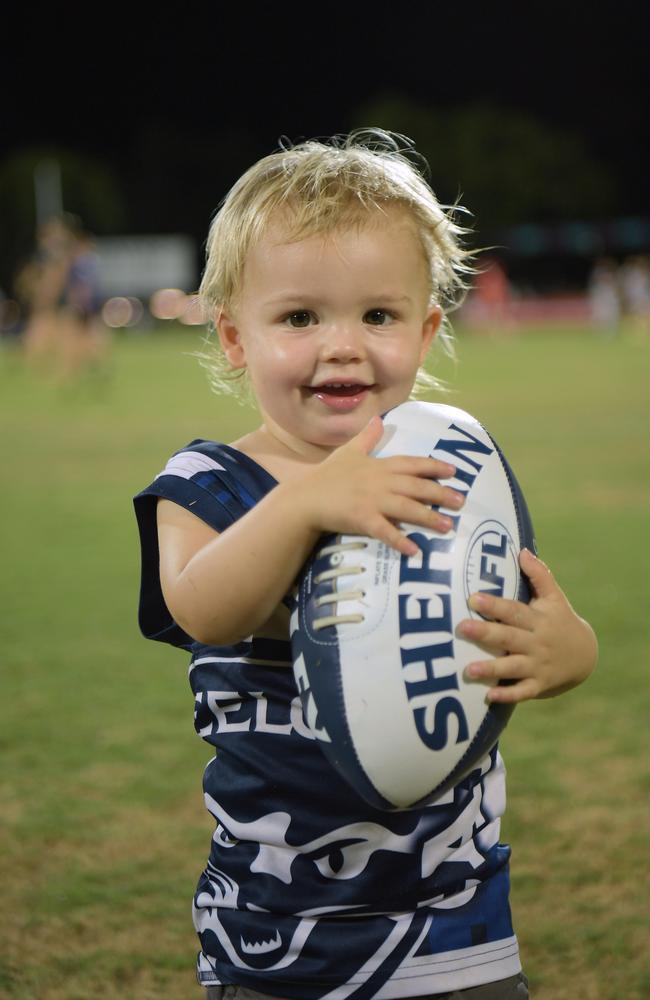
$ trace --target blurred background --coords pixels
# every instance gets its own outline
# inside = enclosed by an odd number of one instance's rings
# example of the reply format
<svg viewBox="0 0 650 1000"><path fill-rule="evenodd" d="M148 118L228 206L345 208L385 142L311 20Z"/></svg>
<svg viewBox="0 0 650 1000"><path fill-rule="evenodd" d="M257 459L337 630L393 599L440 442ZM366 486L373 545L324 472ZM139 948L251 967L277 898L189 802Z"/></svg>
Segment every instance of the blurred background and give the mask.
<svg viewBox="0 0 650 1000"><path fill-rule="evenodd" d="M196 998L189 902L212 835L199 786L209 751L194 734L185 655L141 639L137 627L139 550L130 498L150 482L173 452L197 436L229 442L256 424L253 410L212 394L196 358L206 332L195 303L210 218L237 176L286 137L293 141L374 125L409 135L430 164L432 186L442 201L467 206L471 246L490 248L463 307L453 317L459 364L433 354L432 370L449 384L442 400L475 412L502 445L528 497L542 553L575 605L595 626L601 645L601 667L587 685L561 698L519 707L501 743L509 770L509 804L503 836L514 843L512 907L535 1000L639 1000L650 995L647 941L648 901L644 883L648 836L647 540L650 530L650 468L647 445L650 336L650 211L647 180L647 45L638 7L624 1L595 10L592 4L453 5L237 8L189 3L180 9L5 12L0 50L0 530L1 576L0 817L0 998Z"/></svg>
<svg viewBox="0 0 650 1000"><path fill-rule="evenodd" d="M644 156L646 44L633 5L622 3L601 19L585 17L581 4L555 15L534 3L524 17L511 17L503 6L471 4L463 19L438 4L405 20L385 6L360 7L341 24L325 23L313 32L272 8L256 10L252 26L239 11L209 12L199 4L192 19L169 17L92 27L79 20L44 14L36 25L7 27L1 68L5 96L0 144L0 280L3 336L20 336L33 294L33 263L43 249L41 227L54 215L73 215L97 261L96 308L109 328L135 326L169 318L195 322L191 301L153 294L163 287L178 287L188 296L196 289L209 217L234 180L254 161L276 147L281 135L296 140L374 124L408 134L431 164L431 183L443 203L459 201L470 209L477 246L494 246L494 269L479 289L467 321L481 323L494 304L514 323L547 317L615 326L620 317L648 309L650 221Z"/></svg>

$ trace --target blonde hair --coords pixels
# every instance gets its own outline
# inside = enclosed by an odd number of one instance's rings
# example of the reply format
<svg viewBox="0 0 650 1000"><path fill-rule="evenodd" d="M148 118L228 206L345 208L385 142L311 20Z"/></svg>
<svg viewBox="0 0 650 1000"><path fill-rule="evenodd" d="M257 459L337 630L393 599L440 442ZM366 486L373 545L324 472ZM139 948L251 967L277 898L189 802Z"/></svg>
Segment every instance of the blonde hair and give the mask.
<svg viewBox="0 0 650 1000"><path fill-rule="evenodd" d="M214 216L207 239L206 266L198 293L212 332L221 311L233 307L241 287L247 253L265 234L272 220L281 215L290 242L363 223L370 213L391 206L402 206L412 219L428 266L431 304L440 304L445 315L438 338L447 354L454 358L453 335L446 314L461 304L467 289L466 277L474 272L471 262L473 254L462 246L462 239L468 231L457 224L454 214L465 209L441 205L423 175L427 166L406 137L378 129L364 129L323 141L311 140L295 145L281 143L279 150L255 163L234 185ZM197 355L208 372L213 389L238 394L241 372L234 372L220 350L208 336L206 351ZM416 389L440 388L440 382L421 368L416 381ZM412 161L420 159L420 169Z"/></svg>

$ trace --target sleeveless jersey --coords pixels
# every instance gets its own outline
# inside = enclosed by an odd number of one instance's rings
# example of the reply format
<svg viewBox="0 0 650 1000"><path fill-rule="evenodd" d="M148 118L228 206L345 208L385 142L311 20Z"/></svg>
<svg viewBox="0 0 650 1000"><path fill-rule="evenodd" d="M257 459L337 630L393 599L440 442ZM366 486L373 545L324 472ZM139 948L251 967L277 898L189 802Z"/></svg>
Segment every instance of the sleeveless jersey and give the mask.
<svg viewBox="0 0 650 1000"><path fill-rule="evenodd" d="M500 818L505 806L504 767L497 748L450 793L426 808L385 813L366 804L331 767L306 724L292 670L290 643L254 635L231 647L212 647L195 642L171 617L160 587L156 511L158 497L176 502L222 532L278 485L271 475L249 457L228 446L197 439L173 456L154 482L134 499L143 554L139 621L145 636L189 650L196 732L216 750L204 773L205 802L216 822L209 857L194 894L194 920L201 944L197 968L199 982L205 986L234 983L272 995L303 1000L386 1000L465 988L502 979L521 971L509 910L508 847L499 843ZM288 612L295 598L286 595Z"/></svg>

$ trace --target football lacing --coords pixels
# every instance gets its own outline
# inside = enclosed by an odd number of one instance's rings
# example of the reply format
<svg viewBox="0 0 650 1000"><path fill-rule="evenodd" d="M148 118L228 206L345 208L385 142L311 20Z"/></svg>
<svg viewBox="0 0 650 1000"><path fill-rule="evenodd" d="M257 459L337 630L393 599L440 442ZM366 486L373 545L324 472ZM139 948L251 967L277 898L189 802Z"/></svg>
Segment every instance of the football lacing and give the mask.
<svg viewBox="0 0 650 1000"><path fill-rule="evenodd" d="M368 543L363 541L358 541L356 542L340 542L323 548L319 550L317 558L321 558L328 555L338 555L344 551L364 549L367 548ZM332 558L330 561L335 562ZM340 558L336 561L340 562Z"/></svg>
<svg viewBox="0 0 650 1000"><path fill-rule="evenodd" d="M342 542L322 548L318 554L318 558L329 556L334 568L322 572L313 578L316 585L331 580L335 581L342 576L357 575L365 572L365 568L357 565L343 565L343 556L346 551L364 549L368 546L366 542ZM329 593L315 598L314 603L317 608L336 604L345 601L360 600L365 597L365 591L359 589L341 590L334 590ZM358 623L364 620L363 614L359 613L335 614L313 619L313 627L315 631L331 626L348 623Z"/></svg>
<svg viewBox="0 0 650 1000"><path fill-rule="evenodd" d="M348 591L335 591L330 594L323 595L315 599L314 603L316 607L320 607L324 605L336 604L338 601L347 600L362 599L365 595L365 591L361 590L350 590Z"/></svg>

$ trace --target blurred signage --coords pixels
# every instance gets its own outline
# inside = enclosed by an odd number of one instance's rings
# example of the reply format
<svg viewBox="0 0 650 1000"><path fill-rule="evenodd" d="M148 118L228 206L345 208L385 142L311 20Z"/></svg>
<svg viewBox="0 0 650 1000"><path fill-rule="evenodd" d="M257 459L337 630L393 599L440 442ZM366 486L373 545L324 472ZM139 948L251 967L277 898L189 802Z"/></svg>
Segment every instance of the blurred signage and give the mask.
<svg viewBox="0 0 650 1000"><path fill-rule="evenodd" d="M511 227L497 234L498 245L519 256L532 256L563 254L592 257L607 253L613 254L646 252L650 247L650 219L639 217L626 217L599 223L577 221L552 224L524 224Z"/></svg>
<svg viewBox="0 0 650 1000"><path fill-rule="evenodd" d="M99 264L101 292L105 296L132 296L147 297L162 287L172 287L192 291L197 287L196 249L194 241L189 237L182 235L156 236L97 237L94 241Z"/></svg>

